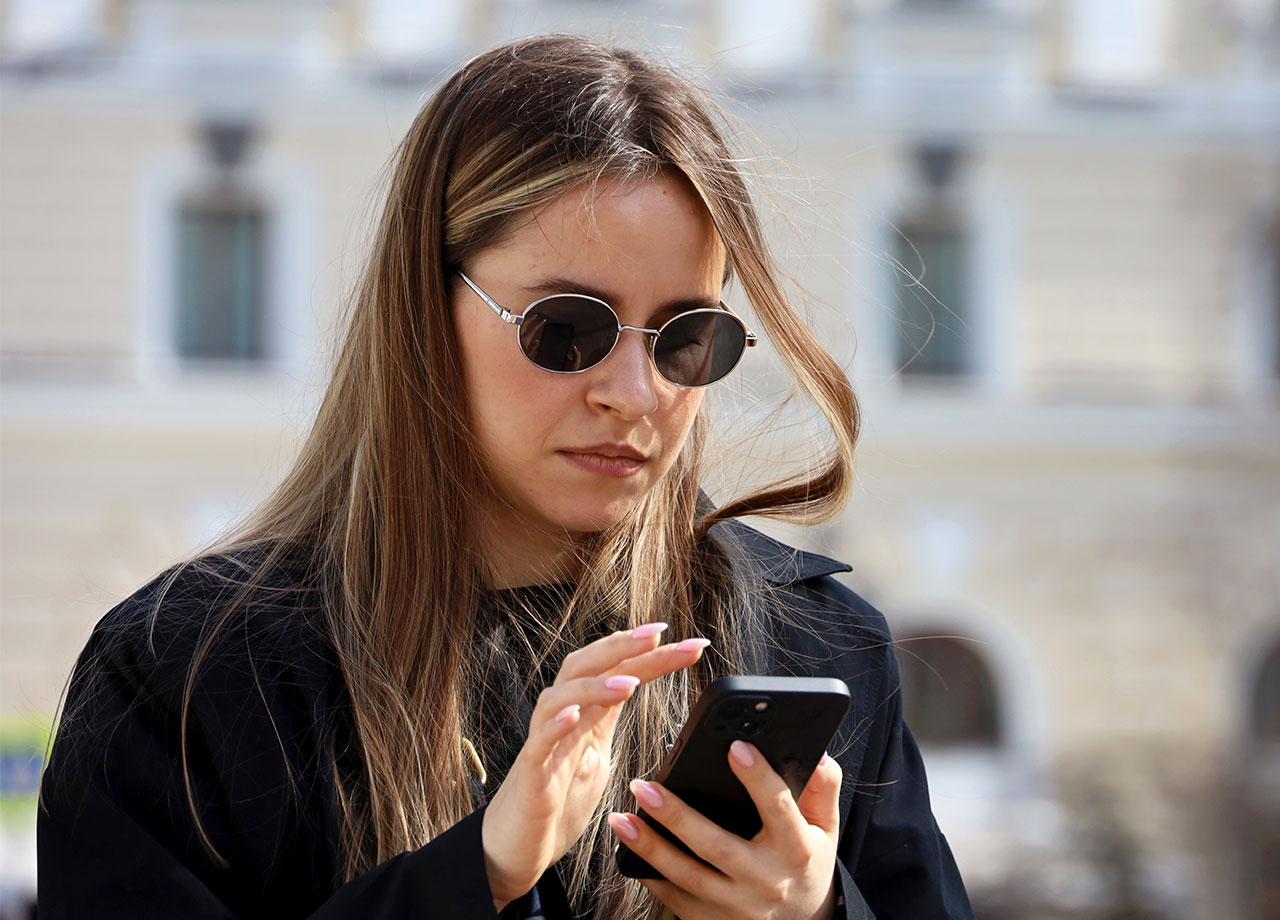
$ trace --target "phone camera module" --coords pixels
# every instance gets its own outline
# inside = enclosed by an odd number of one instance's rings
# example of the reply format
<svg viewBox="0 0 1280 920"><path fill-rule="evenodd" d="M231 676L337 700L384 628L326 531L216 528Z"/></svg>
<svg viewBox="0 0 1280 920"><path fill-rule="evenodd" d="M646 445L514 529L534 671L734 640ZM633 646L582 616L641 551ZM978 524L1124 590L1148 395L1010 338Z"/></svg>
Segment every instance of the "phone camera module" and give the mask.
<svg viewBox="0 0 1280 920"><path fill-rule="evenodd" d="M766 697L752 695L724 701L715 708L710 725L716 737L728 740L758 736L763 731L775 713L774 701Z"/></svg>

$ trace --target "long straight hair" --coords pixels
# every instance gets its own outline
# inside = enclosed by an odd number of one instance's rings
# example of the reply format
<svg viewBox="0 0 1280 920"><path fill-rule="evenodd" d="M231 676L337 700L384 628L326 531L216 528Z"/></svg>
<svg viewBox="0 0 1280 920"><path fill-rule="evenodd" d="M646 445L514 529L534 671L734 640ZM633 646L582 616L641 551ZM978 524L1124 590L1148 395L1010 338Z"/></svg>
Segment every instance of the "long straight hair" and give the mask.
<svg viewBox="0 0 1280 920"><path fill-rule="evenodd" d="M708 210L762 333L785 361L801 394L822 411L834 436L806 471L712 509L699 496L707 421L699 417L672 469L619 524L586 540L581 549L582 574L559 622L547 624L548 634L573 643L601 624L620 628L662 618L679 634L713 636L717 653L682 675L647 686L626 708L617 730L613 770L601 807L571 855L570 894L600 917L644 917L661 909L639 885L618 879L602 888L597 868L613 844L602 815L626 802L625 780L656 765L687 712L691 695L717 671L742 668L754 646L743 576L705 534L713 523L749 513L814 523L839 513L850 492L859 409L847 377L787 302L737 161L724 141L715 108L683 77L641 55L568 34L517 39L466 62L423 106L393 157L388 194L365 269L350 302L347 329L317 418L294 465L272 495L217 548L222 553L259 549L249 589L285 555L303 551L324 587L327 625L349 692L363 774L339 779L345 880L437 835L472 811L471 764L460 739L489 737L492 727L474 725L467 702L477 690L470 662L485 568L476 496L492 493L473 434L449 305L455 271L476 253L499 242L517 220L575 187L608 178L686 177ZM189 699L207 641L187 681Z"/></svg>

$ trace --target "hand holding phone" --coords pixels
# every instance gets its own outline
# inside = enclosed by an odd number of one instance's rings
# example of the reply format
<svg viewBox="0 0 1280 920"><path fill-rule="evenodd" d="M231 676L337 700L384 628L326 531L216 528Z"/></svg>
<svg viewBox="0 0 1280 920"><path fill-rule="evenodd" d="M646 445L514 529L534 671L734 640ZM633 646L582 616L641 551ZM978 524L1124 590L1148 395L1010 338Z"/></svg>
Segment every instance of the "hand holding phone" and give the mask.
<svg viewBox="0 0 1280 920"><path fill-rule="evenodd" d="M727 760L730 744L740 739L754 744L798 799L849 707L849 691L843 681L833 678L734 676L716 680L703 692L655 779L690 806L724 828L748 840L761 829L761 818L748 792L730 768ZM620 872L632 878L662 878L661 874L621 843L615 855ZM642 811L640 816L660 834L686 852L693 852L666 828Z"/></svg>

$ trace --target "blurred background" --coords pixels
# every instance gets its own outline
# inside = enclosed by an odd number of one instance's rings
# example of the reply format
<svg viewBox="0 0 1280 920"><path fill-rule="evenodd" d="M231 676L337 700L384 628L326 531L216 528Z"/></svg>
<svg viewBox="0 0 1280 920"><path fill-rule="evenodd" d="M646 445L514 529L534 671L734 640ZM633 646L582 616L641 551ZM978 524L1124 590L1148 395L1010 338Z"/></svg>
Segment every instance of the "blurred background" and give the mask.
<svg viewBox="0 0 1280 920"><path fill-rule="evenodd" d="M854 565L848 583L887 613L900 645L907 710L928 764L935 806L982 920L1080 918L1280 919L1280 3L1275 0L107 0L4 0L0 19L0 916L25 916L35 889L34 803L43 750L63 683L94 622L114 603L252 506L287 466L320 396L337 313L361 266L386 160L429 91L473 52L519 34L558 29L607 36L679 64L724 99L761 175L762 202L783 217L771 231L816 327L853 375L865 410L857 495L841 521L798 538ZM781 374L764 355L718 398L721 417L740 427L765 409L790 426ZM787 436L738 450L760 464Z"/></svg>

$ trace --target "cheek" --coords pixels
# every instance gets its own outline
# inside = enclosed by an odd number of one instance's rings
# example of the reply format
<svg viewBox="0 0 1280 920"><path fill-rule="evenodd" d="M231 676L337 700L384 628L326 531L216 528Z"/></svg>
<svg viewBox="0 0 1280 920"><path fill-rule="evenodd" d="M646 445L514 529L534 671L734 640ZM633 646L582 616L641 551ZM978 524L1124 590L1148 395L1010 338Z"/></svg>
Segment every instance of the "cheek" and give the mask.
<svg viewBox="0 0 1280 920"><path fill-rule="evenodd" d="M670 444L672 458L681 449L696 418L703 398L703 390L680 390L675 393L670 404L664 408L664 442Z"/></svg>
<svg viewBox="0 0 1280 920"><path fill-rule="evenodd" d="M536 446L553 420L561 415L556 393L546 386L545 373L538 371L517 355L515 362L500 360L488 362L473 376L469 373L468 388L473 426L480 435L482 446L491 451L499 450L505 455L517 454Z"/></svg>
<svg viewBox="0 0 1280 920"><path fill-rule="evenodd" d="M455 338L463 367L467 398L474 428L479 433L502 430L508 426L510 418L518 416L523 394L528 392L531 366L515 348L513 327L499 322L494 316L478 313L475 309L455 308Z"/></svg>
<svg viewBox="0 0 1280 920"><path fill-rule="evenodd" d="M563 441L564 419L578 417L574 410L581 397L573 385L575 381L551 374L534 366L513 348L498 347L468 365L468 393L471 422L484 461L498 488L508 494L528 485L529 477L547 461L547 447Z"/></svg>

